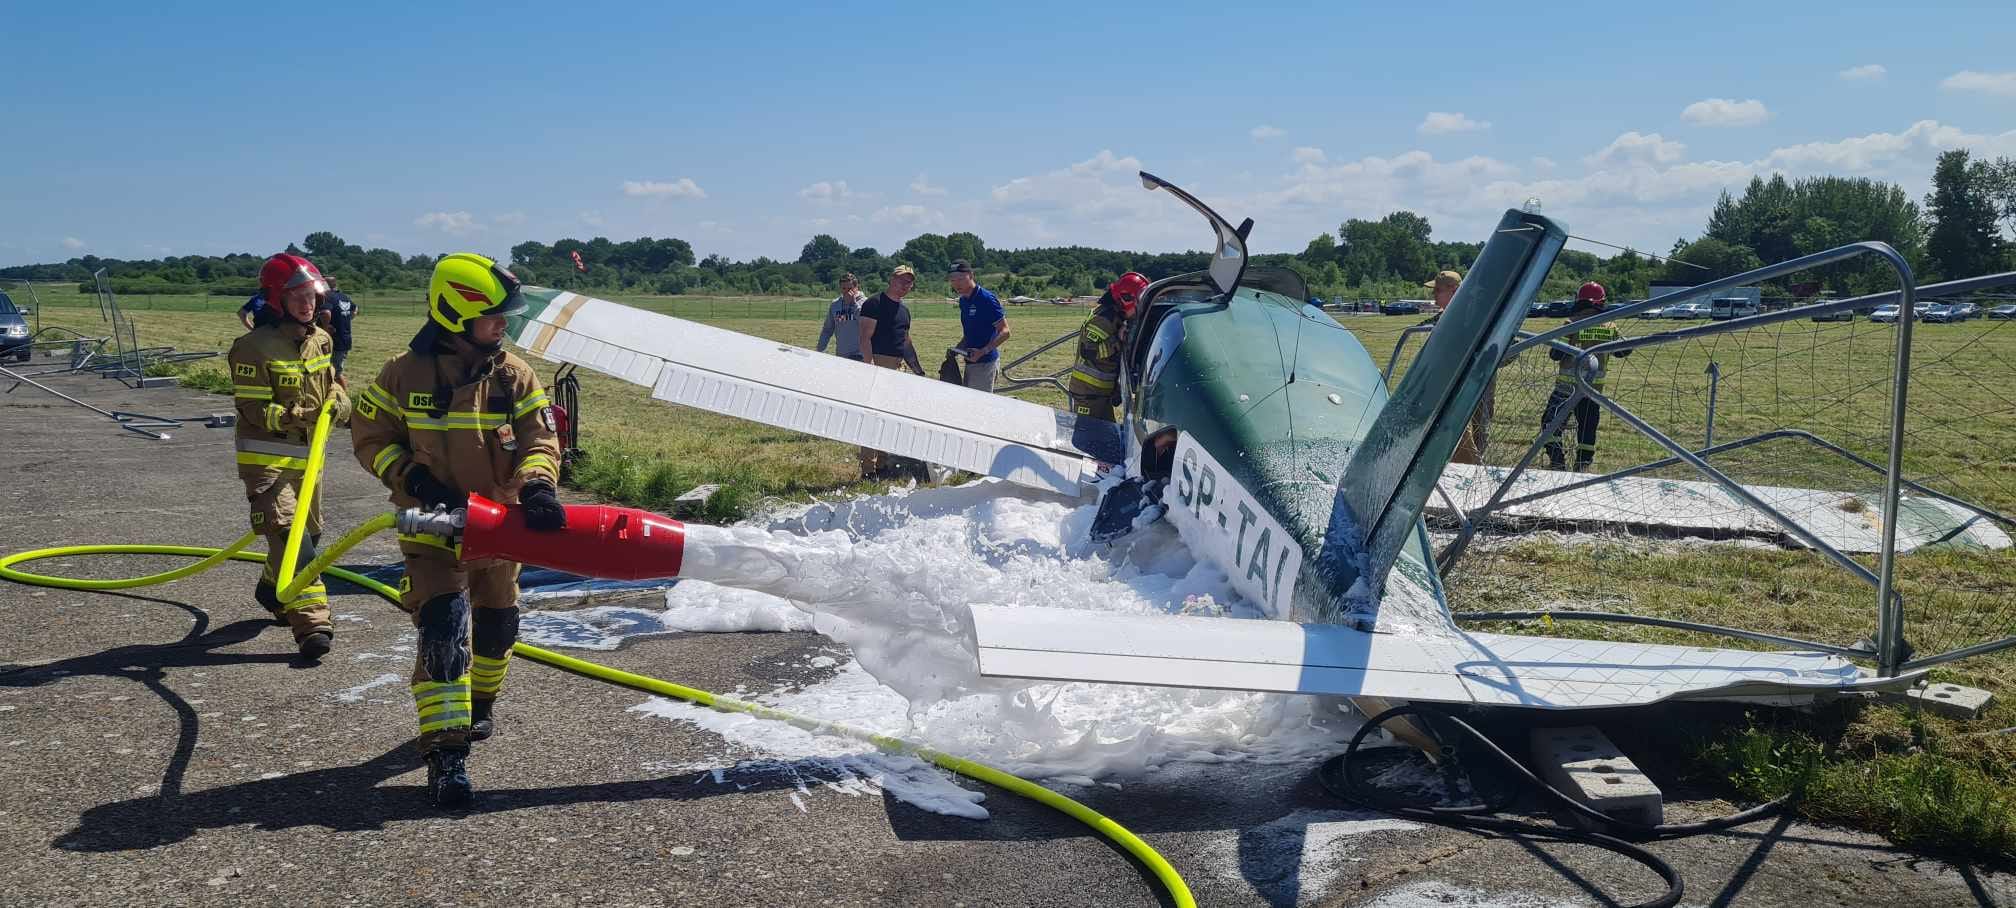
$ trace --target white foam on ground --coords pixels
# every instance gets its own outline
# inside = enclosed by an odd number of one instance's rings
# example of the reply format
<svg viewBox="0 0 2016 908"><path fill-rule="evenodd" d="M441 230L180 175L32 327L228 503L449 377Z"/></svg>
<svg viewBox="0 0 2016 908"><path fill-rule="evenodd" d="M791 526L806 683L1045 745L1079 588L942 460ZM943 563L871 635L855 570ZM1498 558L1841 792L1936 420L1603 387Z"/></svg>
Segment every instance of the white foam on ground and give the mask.
<svg viewBox="0 0 2016 908"><path fill-rule="evenodd" d="M339 702L350 703L364 702L367 698L366 694L371 690L383 687L401 685L406 679L398 674L383 673L360 685L337 692L334 696ZM374 700L374 702L393 702L389 700Z"/></svg>
<svg viewBox="0 0 2016 908"><path fill-rule="evenodd" d="M1528 893L1487 893L1457 885L1425 881L1413 883L1384 893L1364 904L1361 908L1577 908L1591 904L1588 900L1545 896Z"/></svg>
<svg viewBox="0 0 2016 908"><path fill-rule="evenodd" d="M1223 878L1248 881L1273 904L1308 905L1320 901L1349 866L1357 861L1346 839L1372 832L1413 831L1421 825L1367 811L1299 809L1262 825L1228 835L1218 846L1218 872Z"/></svg>
<svg viewBox="0 0 2016 908"><path fill-rule="evenodd" d="M1152 526L1110 547L1092 544L1087 535L1096 507L990 480L970 485L864 499L845 506L849 519L835 521L831 504L773 518L772 529L734 527L733 541L787 552L789 572L775 573L777 588L835 591L834 597L793 607L774 597L683 580L667 597L664 625L721 631L778 629L778 614L809 615L812 628L850 647L855 659L827 681L746 697L805 716L838 721L911 740L1029 777L1125 782L1171 763L1310 763L1334 753L1356 725L1331 702L1304 696L981 678L972 652L969 603L1063 607L1131 614L1259 614L1234 593L1222 572L1195 559L1166 525ZM849 758L871 749L845 738L810 735L786 724L655 700L639 710L716 731L733 745L776 759ZM971 791L947 792L948 777L936 771L891 773L885 756L864 763L894 797L957 816L985 816ZM611 648L623 635L603 630ZM768 563L749 572L772 577Z"/></svg>

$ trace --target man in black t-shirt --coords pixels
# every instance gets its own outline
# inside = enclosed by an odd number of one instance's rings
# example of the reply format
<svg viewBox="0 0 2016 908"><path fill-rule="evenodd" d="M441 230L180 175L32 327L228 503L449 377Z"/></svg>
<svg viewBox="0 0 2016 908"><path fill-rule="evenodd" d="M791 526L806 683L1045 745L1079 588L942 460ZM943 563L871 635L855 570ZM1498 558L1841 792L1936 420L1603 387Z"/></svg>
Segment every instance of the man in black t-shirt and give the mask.
<svg viewBox="0 0 2016 908"><path fill-rule="evenodd" d="M317 323L330 333L334 342L332 364L338 381L347 384L344 378L344 363L352 346L351 322L359 307L348 295L337 290L334 280L324 279L329 288L317 313Z"/></svg>
<svg viewBox="0 0 2016 908"><path fill-rule="evenodd" d="M892 272L886 289L863 303L859 317L861 340L859 346L863 360L885 368L900 370L905 365L920 376L925 374L909 337L910 314L902 300L915 285L915 271L908 265L898 265ZM861 446L857 453L864 478L874 478L885 474L893 465L894 458L874 449Z"/></svg>

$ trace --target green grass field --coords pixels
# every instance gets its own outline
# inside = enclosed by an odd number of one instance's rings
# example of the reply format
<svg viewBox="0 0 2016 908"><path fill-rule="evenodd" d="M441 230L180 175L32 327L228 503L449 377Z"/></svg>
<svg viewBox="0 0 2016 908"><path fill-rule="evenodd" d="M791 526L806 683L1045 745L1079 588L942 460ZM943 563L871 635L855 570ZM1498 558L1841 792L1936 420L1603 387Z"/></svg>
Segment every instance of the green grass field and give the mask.
<svg viewBox="0 0 2016 908"><path fill-rule="evenodd" d="M1735 545L1699 545L1621 531L1565 543L1556 537L1499 537L1474 547L1448 578L1455 610L1591 609L1672 617L1848 644L1874 631L1874 590L1811 551ZM1753 727L1705 731L1700 740L1740 741L1710 753L1737 789L1752 796L1792 778L1816 793L1807 815L1881 830L1904 842L1975 855L2010 855L2016 848L2015 735L1971 736L2006 723L2006 706L1977 723L1948 722L1895 707L1868 707L1840 716L1761 713ZM1654 348L1612 362L1606 391L1684 444L1699 446L1705 437L1710 362L1720 371L1713 431L1718 442L1789 426L1810 429L1876 462L1883 461L1895 328L1858 322L1822 324L1803 322ZM722 482L732 489L712 517L730 518L760 498L849 490L858 478L851 446L651 401L645 389L587 375L582 392L584 446L592 452L580 482L605 496L656 507L698 482ZM2016 321L1917 326L1906 474L1946 492L2007 512L2016 511ZM1899 559L1899 588L1908 603L1906 636L1925 654L2016 633L2016 554L1931 548ZM808 348L817 336L826 300L617 296L618 301ZM1808 446L1778 441L1715 461L1743 483L1854 491L1875 503L1880 479ZM124 300L143 344L221 350L240 332L232 297L135 297ZM1543 355L1527 354L1501 370L1488 462L1512 463L1536 434L1555 368ZM424 317L417 297L361 295L350 374L357 383L403 346ZM1077 328L1084 310L1036 304L1010 308L1009 359ZM913 338L928 371L959 332L953 306L912 298ZM1939 677L2016 694L2016 654L2005 652L1943 667ZM1611 418L1604 425L1598 468L1611 469L1664 456L1664 450ZM91 297L44 289L41 324L104 330ZM1611 639L1737 646L1747 644L1664 629L1577 623L1568 634ZM1342 319L1382 366L1412 318L1355 316ZM1943 833L1938 817L1964 808L1985 817L1961 832ZM1671 329L1685 323L1632 320L1616 324L1627 336ZM1068 343L1034 363L1031 374L1069 366ZM1017 396L1062 406L1056 391L1033 388ZM1826 759L1800 762L1811 747L1827 751ZM1684 466L1658 475L1696 479ZM1563 632L1531 624L1502 630ZM1990 799L1986 809L1954 799Z"/></svg>

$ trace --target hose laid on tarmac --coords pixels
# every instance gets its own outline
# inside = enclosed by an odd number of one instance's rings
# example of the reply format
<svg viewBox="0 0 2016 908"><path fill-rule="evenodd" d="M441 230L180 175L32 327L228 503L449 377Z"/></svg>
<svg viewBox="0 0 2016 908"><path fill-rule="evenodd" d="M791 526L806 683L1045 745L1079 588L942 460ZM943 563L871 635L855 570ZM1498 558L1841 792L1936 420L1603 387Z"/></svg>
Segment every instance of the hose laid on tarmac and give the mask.
<svg viewBox="0 0 2016 908"><path fill-rule="evenodd" d="M1195 908L1196 903L1185 881L1169 862L1130 830L1078 801L994 767L867 730L803 716L583 660L520 642L512 650L519 656L609 684L688 701L720 711L785 722L812 733L836 735L868 743L885 752L915 756L947 770L1027 797L1081 822L1140 862L1153 876L1177 908ZM28 585L87 591L121 590L164 583L196 574L230 560L264 564L269 556L243 551L257 536L249 532L226 548L175 545L105 544L41 548L0 557L0 578ZM294 520L276 584L281 602L288 602L318 574L326 573L368 589L397 606L401 602L397 589L364 575L332 566L339 556L372 535L394 526L395 516L388 511L350 531L297 573L294 566L307 520ZM203 558L196 564L153 575L120 579L83 579L31 573L17 569L15 565L55 557L99 554L173 555ZM308 513L323 460L330 419L326 405L318 421L296 513Z"/></svg>

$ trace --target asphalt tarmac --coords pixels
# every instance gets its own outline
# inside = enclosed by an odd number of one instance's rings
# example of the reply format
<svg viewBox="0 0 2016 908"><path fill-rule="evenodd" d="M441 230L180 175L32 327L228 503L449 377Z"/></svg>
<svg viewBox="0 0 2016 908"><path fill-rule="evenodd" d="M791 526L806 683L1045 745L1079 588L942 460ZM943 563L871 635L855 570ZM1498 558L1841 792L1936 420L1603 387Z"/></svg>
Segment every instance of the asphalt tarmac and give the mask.
<svg viewBox="0 0 2016 908"><path fill-rule="evenodd" d="M817 784L824 769L738 752L712 732L630 711L647 697L516 659L498 710L500 731L470 759L479 798L472 809L444 814L426 799L406 686L413 632L405 616L372 594L332 581L337 650L310 666L250 597L257 567L237 563L167 585L123 594L0 586L0 905L850 905L1155 906L1157 891L1129 859L1065 816L982 784L991 819L967 821ZM1650 898L1660 890L1652 874L1598 850L1397 823L1336 803L1312 779L1313 766L1178 765L1113 788L1057 786L1142 835L1182 872L1202 905L1610 905ZM0 400L0 550L133 541L222 546L246 531L245 505L232 465L232 431L186 424L162 442L124 431L103 417L21 384ZM1734 832L1652 846L1686 875L1689 905L2016 905L2016 877L1914 856L1868 835L1770 820ZM584 658L714 691L768 691L825 677L815 654L845 656L844 648L811 632L657 636ZM186 418L229 409L229 399L182 389L133 391L102 377L63 376L51 386L104 407ZM350 457L347 432L335 433L324 493L331 536L389 508L382 487ZM127 576L181 563L176 559L124 557L43 561L27 568L75 576ZM349 553L345 565L367 570L397 563L392 539L382 534ZM1676 803L1669 819L1721 812L1729 805Z"/></svg>

